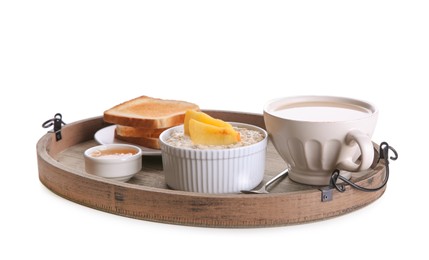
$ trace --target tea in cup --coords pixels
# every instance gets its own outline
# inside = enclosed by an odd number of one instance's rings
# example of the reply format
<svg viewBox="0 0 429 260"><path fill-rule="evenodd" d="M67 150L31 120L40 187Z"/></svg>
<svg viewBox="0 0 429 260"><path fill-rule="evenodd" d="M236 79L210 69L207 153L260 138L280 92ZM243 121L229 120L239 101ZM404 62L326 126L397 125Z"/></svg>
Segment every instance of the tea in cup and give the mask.
<svg viewBox="0 0 429 260"><path fill-rule="evenodd" d="M314 185L329 185L332 172L336 169L348 172L356 172L366 170L372 165L374 158L374 149L371 138L375 128L378 116L378 111L374 105L366 102L350 98L326 96L299 96L276 99L268 102L264 108L264 119L266 128L277 151L289 166L289 176L292 180L303 184Z"/></svg>

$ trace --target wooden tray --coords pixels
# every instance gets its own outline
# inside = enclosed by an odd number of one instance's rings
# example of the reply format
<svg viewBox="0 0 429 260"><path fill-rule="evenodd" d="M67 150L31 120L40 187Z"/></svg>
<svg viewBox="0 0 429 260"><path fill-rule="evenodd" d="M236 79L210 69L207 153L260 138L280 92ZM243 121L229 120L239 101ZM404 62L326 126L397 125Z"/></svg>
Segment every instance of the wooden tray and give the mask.
<svg viewBox="0 0 429 260"><path fill-rule="evenodd" d="M272 187L270 194L224 194L220 195L195 193L167 189L162 172L161 156L143 156L143 170L126 183L106 179L88 174L84 170L83 150L98 144L93 139L95 132L107 125L100 116L69 124L63 127L62 132L63 139L57 142L54 134L48 133L41 138L37 145L38 168L40 181L53 192L67 199L86 206L111 213L128 217L159 222L194 226L217 227L256 227L277 226L302 223L330 218L348 213L365 206L379 198L385 192L385 187L376 192L363 192L347 187L344 193L332 190L332 200L323 202L321 188L296 183L287 178ZM369 188L378 187L383 181L385 174L385 166L383 162L375 162L370 170L359 173L360 177L353 179L358 185ZM253 124L265 128L262 115L236 112L218 111L204 111L215 117L226 120ZM283 170L286 166L270 142L267 152L264 182Z"/></svg>

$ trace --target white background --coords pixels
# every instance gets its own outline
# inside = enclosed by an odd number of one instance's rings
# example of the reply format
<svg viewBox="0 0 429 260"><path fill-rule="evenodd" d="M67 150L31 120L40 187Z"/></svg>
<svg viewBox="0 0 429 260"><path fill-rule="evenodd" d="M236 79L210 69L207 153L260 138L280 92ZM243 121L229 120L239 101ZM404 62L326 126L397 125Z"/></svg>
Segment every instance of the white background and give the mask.
<svg viewBox="0 0 429 260"><path fill-rule="evenodd" d="M295 259L302 257L310 259L376 259L423 259L428 257L428 220L427 125L428 101L422 91L429 86L429 10L427 1L305 1L186 1L90 1L33 1L0 1L0 32L1 141L0 217L0 259L21 259L25 256L40 259L133 259L151 256L178 258L221 259L226 256L242 259L270 258ZM199 104L201 108L241 111L260 113L265 102L276 97L313 94L346 96L367 100L379 106L380 115L374 138L374 142L388 141L399 153L399 159L391 164L391 177L385 194L373 204L347 215L311 224L259 229L224 229L177 226L131 219L98 211L73 203L53 194L38 181L36 143L46 132L41 123L60 111L66 123L101 115L104 110L119 103L141 95L190 101Z"/></svg>

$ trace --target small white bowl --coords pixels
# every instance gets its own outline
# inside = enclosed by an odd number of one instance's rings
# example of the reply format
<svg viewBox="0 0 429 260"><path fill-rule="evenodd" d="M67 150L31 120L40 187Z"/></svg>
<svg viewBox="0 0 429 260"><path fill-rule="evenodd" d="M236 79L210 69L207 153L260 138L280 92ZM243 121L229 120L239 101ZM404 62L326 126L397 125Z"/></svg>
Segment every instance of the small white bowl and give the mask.
<svg viewBox="0 0 429 260"><path fill-rule="evenodd" d="M140 148L134 145L122 144L107 144L93 147L88 149L84 152L85 162L85 170L91 174L110 179L126 182L142 169L142 152Z"/></svg>
<svg viewBox="0 0 429 260"><path fill-rule="evenodd" d="M162 159L166 183L170 188L178 190L203 193L236 193L242 190L248 190L257 186L263 179L265 168L265 159L268 136L266 131L261 128L252 125L241 123L230 123L234 126L255 130L261 132L264 136L263 140L253 144L246 146L224 149L204 149L182 148L170 145L166 141L171 135L172 131L183 131L183 125L174 127L164 131L160 136L160 144L162 152Z"/></svg>

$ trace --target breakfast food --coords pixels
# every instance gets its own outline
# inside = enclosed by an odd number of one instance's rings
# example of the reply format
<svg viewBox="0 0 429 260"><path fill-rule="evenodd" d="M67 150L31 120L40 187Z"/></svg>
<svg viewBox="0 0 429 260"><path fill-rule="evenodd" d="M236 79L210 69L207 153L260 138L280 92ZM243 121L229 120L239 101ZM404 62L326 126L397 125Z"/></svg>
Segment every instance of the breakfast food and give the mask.
<svg viewBox="0 0 429 260"><path fill-rule="evenodd" d="M118 125L116 127L116 134L120 136L133 137L159 137L159 135L165 130L169 128L161 128L155 129L138 127L134 127Z"/></svg>
<svg viewBox="0 0 429 260"><path fill-rule="evenodd" d="M115 138L116 138L123 141L145 147L155 149L160 149L159 141L159 137L144 137L146 136L138 137L122 136L118 135L115 131Z"/></svg>
<svg viewBox="0 0 429 260"><path fill-rule="evenodd" d="M195 104L183 101L173 100L165 100L146 96L143 96L130 100L113 107L111 109L104 111L104 120L107 122L119 125L135 127L141 127L155 129L172 127L183 123L186 111L192 109L199 110L199 107Z"/></svg>
<svg viewBox="0 0 429 260"><path fill-rule="evenodd" d="M95 150L89 155L93 157L104 158L126 158L130 157L134 155L138 152L137 150L129 148L124 148L120 149L106 149L100 150L102 149L96 150Z"/></svg>
<svg viewBox="0 0 429 260"><path fill-rule="evenodd" d="M213 117L203 112L190 110L186 112L184 124L167 129L159 137L160 142L163 168L166 184L170 189L203 193L234 193L254 188L262 181L265 169L265 158L268 139L268 133L263 129L254 125L236 122L227 122ZM212 115L221 114L214 111Z"/></svg>
<svg viewBox="0 0 429 260"><path fill-rule="evenodd" d="M184 134L189 135L191 139L195 144L206 145L228 145L236 143L240 141L240 134L233 129L232 125L219 119L216 119L203 112L188 110L185 115L184 130Z"/></svg>
<svg viewBox="0 0 429 260"><path fill-rule="evenodd" d="M213 118L203 112L189 110L186 112L183 132L175 131L171 135L167 142L169 144L176 147L206 149L221 149L237 147L249 145L260 141L264 139L264 135L257 131L244 128L234 127L231 124L221 120Z"/></svg>
<svg viewBox="0 0 429 260"><path fill-rule="evenodd" d="M127 181L140 171L142 167L142 150L137 146L126 144L105 144L101 145L95 146L89 148L84 151L85 171L90 174L109 179L120 181Z"/></svg>
<svg viewBox="0 0 429 260"><path fill-rule="evenodd" d="M159 142L159 136L164 130L177 125L183 124L185 116L185 112L190 109L195 110L199 110L198 105L189 102L176 100L165 100L146 96L143 96L124 102L105 111L103 117L105 122L116 124L115 134L115 138L127 142L150 148L160 149Z"/></svg>
<svg viewBox="0 0 429 260"><path fill-rule="evenodd" d="M203 112L201 112L193 110L188 110L185 115L184 124L184 132L186 135L190 135L189 130L189 122L193 119L198 121L204 123L215 126L222 127L227 127L232 129L232 125L219 119L216 119Z"/></svg>
<svg viewBox="0 0 429 260"><path fill-rule="evenodd" d="M265 139L265 135L258 131L242 127L233 127L233 129L239 133L240 137L240 141L233 143L228 145L224 144L209 145L197 144L192 141L190 136L185 135L183 131L173 131L169 137L164 141L168 144L174 147L184 148L188 148L204 150L210 149L211 150L223 149L227 149L248 146L259 142Z"/></svg>
<svg viewBox="0 0 429 260"><path fill-rule="evenodd" d="M231 127L220 127L208 124L192 119L189 124L189 131L191 140L196 144L209 145L227 145L236 143L240 141L240 134L235 130Z"/></svg>

